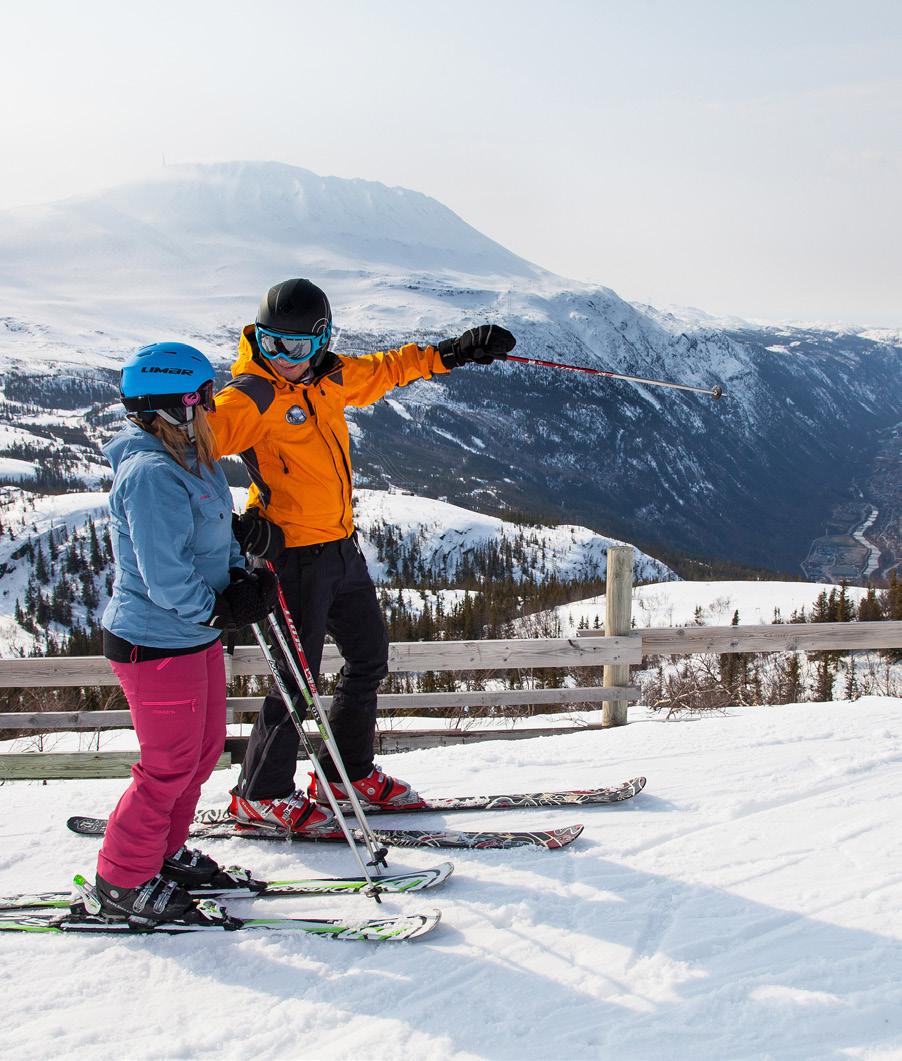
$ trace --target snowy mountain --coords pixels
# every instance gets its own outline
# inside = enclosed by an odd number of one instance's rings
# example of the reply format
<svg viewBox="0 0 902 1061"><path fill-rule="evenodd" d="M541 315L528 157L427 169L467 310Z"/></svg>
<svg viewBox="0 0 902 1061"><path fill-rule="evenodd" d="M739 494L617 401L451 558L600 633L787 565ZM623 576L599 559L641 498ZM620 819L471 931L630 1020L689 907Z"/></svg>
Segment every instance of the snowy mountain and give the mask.
<svg viewBox="0 0 902 1061"><path fill-rule="evenodd" d="M484 510L514 509L546 522L578 523L630 541L795 571L837 507L858 500L868 511L847 516L851 534L877 509L870 531L885 570L895 562L898 488L883 472L902 405L898 337L882 333L842 333L693 320L628 304L611 290L559 278L511 254L426 195L368 182L327 178L277 163L245 163L165 168L155 178L43 207L0 213L0 359L2 381L0 461L0 481L18 481L34 464L40 487L77 479L89 488L101 482L96 446L116 422L115 366L139 344L168 336L196 343L226 369L241 325L253 317L259 297L270 284L291 274L309 275L329 292L340 333L336 349L356 354L413 339L425 343L484 320L503 321L518 337L518 353L704 386L720 383L727 392L721 402L681 393L516 365L463 369L446 380L415 384L353 417L359 485L400 488Z"/></svg>

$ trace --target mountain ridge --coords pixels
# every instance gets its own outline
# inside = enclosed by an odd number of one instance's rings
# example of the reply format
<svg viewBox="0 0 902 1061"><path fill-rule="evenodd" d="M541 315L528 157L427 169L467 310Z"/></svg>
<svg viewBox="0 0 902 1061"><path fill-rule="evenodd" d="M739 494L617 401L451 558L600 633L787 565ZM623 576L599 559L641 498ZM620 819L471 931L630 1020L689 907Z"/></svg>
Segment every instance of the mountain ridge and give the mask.
<svg viewBox="0 0 902 1061"><path fill-rule="evenodd" d="M429 343L485 320L504 324L517 334L517 353L705 387L720 383L726 392L722 401L524 366L471 367L396 391L388 402L351 413L359 485L396 486L459 503L546 513L622 538L786 571L798 565L829 519L835 502L871 489L862 472L879 462L878 439L902 419L899 350L885 336L734 324L723 330L627 302L611 289L563 279L512 255L427 196L368 182L326 178L283 164L236 163L182 168L151 181L77 200L114 226L112 243L79 212L72 223L84 238L67 244L67 203L54 206L56 250L0 213L0 297L13 311L0 314L0 365L4 370L0 423L17 437L0 448L0 457L54 465L54 448L70 460L58 473L77 476L117 421L115 367L140 344L174 336L199 346L225 371L233 357L239 328L253 317L262 290L288 274L311 274L305 252L325 233L343 245L315 275L332 300L340 352L360 354L410 341ZM874 531L889 543L899 499L885 491L869 500L880 512ZM270 211L287 242L254 237L254 211ZM56 410L71 409L66 386L85 394L83 434ZM312 200L321 216L302 233L277 219L308 217ZM108 219L135 218L136 230Z"/></svg>

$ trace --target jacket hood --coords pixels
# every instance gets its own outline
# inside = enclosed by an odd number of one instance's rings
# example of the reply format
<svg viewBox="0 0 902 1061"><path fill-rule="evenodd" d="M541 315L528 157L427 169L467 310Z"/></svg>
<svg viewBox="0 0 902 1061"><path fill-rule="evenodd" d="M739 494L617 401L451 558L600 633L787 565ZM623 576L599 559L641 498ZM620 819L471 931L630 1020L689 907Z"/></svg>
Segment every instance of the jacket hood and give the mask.
<svg viewBox="0 0 902 1061"><path fill-rule="evenodd" d="M258 350L255 333L255 328L254 324L248 324L242 331L239 342L237 358L233 363L231 369L233 378L248 373L261 376L277 384L286 382L265 363L265 359L258 357Z"/></svg>
<svg viewBox="0 0 902 1061"><path fill-rule="evenodd" d="M122 463L130 457L141 452L150 452L167 453L161 441L155 436L144 430L135 424L128 422L115 436L102 446L102 451L111 465L114 473Z"/></svg>

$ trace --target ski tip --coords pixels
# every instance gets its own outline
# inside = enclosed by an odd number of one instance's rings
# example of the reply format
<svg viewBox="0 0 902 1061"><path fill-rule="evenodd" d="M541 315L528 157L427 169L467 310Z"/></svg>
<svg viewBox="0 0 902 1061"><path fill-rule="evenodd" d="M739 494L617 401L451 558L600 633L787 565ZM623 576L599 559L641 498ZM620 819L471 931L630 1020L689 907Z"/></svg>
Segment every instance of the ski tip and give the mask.
<svg viewBox="0 0 902 1061"><path fill-rule="evenodd" d="M374 882L378 890L388 894L396 893L415 892L440 885L445 882L454 870L454 865L448 861L419 871L406 872L374 878Z"/></svg>
<svg viewBox="0 0 902 1061"><path fill-rule="evenodd" d="M544 846L550 849L559 849L570 844L580 836L584 829L584 824L579 824L571 826L556 829L549 832Z"/></svg>
<svg viewBox="0 0 902 1061"><path fill-rule="evenodd" d="M450 862L444 862L432 868L432 875L431 884L436 885L444 883L454 873L454 864Z"/></svg>
<svg viewBox="0 0 902 1061"><path fill-rule="evenodd" d="M633 788L635 793L638 793L642 791L646 785L646 778L643 776L639 776L628 782Z"/></svg>
<svg viewBox="0 0 902 1061"><path fill-rule="evenodd" d="M106 826L106 820L81 816L74 816L67 819L66 825L69 830L80 835L99 836L104 835Z"/></svg>
<svg viewBox="0 0 902 1061"><path fill-rule="evenodd" d="M454 864L450 862L443 862L421 872L430 874L433 881L437 883L442 882L452 875L454 871Z"/></svg>
<svg viewBox="0 0 902 1061"><path fill-rule="evenodd" d="M421 915L422 921L422 927L410 935L414 936L421 935L433 930L439 923L442 917L441 910L437 908L425 912Z"/></svg>
<svg viewBox="0 0 902 1061"><path fill-rule="evenodd" d="M423 936L435 929L441 919L441 910L433 909L421 913L399 916L396 922L396 926L390 935L386 939L392 938L401 941L413 939Z"/></svg>

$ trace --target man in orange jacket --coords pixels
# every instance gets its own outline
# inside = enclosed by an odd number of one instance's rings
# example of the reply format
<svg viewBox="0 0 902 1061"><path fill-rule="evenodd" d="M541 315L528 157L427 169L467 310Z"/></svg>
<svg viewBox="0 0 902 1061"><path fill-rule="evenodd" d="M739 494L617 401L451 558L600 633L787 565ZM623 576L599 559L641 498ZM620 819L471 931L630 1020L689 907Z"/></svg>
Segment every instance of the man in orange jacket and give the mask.
<svg viewBox="0 0 902 1061"><path fill-rule="evenodd" d="M240 453L251 478L247 513L240 519L239 535L249 553L273 560L314 677L319 673L325 634L332 634L344 659L329 718L350 780L364 805L410 807L422 802L411 786L380 771L373 761L377 689L387 673L388 640L374 587L359 546L353 520L351 459L345 408L371 405L392 389L472 362L487 364L506 357L515 344L514 336L498 325L483 325L425 348L409 343L398 349L353 358L331 352L332 314L326 294L307 279L290 279L272 287L261 303L255 324L244 327L230 383L216 395L216 411L208 416L216 438L217 457ZM314 782L307 793L294 787L299 738L279 695L271 689L254 726L230 810L237 822L273 824L313 836L334 835L336 824ZM332 762L322 762L338 799L348 799Z"/></svg>

